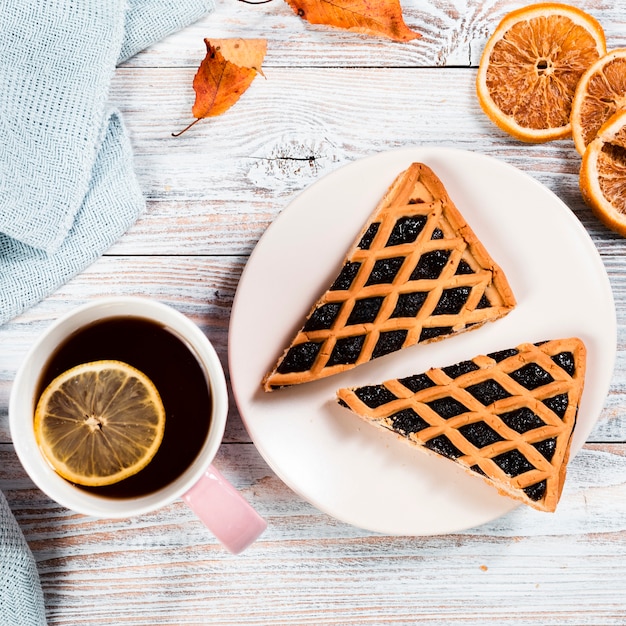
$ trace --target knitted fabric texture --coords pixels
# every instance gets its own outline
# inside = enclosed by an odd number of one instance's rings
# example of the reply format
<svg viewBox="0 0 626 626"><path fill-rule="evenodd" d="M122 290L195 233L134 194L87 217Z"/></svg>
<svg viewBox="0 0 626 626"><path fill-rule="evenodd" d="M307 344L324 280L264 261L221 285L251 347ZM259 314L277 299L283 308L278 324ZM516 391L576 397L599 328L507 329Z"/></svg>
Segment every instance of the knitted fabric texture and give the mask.
<svg viewBox="0 0 626 626"><path fill-rule="evenodd" d="M132 224L146 204L134 172L130 142L118 111L108 103L109 88L116 64L161 38L194 21L213 9L213 0L132 0L128 3L121 0L0 0L0 325L42 299L98 258ZM35 561L3 494L0 492L0 625L5 626L45 626L44 602Z"/></svg>
<svg viewBox="0 0 626 626"><path fill-rule="evenodd" d="M0 491L0 625L5 626L46 626L43 596L35 562L32 554L14 517L3 494Z"/></svg>
<svg viewBox="0 0 626 626"><path fill-rule="evenodd" d="M119 113L108 103L110 84L116 65L152 43L194 21L213 9L213 0L129 0L9 0L0 0L0 205L0 325L51 293L97 258L127 230L146 206L133 167L131 145Z"/></svg>

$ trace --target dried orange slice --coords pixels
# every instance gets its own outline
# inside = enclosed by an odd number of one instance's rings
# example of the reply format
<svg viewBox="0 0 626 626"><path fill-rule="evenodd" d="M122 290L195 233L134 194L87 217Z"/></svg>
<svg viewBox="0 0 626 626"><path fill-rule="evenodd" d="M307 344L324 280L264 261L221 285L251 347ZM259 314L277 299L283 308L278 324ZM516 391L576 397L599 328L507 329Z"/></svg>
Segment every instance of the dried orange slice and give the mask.
<svg viewBox="0 0 626 626"><path fill-rule="evenodd" d="M584 153L586 146L593 140L601 126L617 111L626 108L626 48L620 48L610 52L593 63L583 74L576 89L572 105L571 119L572 125L572 134L575 145L580 154Z"/></svg>
<svg viewBox="0 0 626 626"><path fill-rule="evenodd" d="M156 387L147 376L135 368L121 361L105 360L82 364L70 369L56 378L46 387L37 404L34 422L35 436L43 454L59 475L76 484L88 486L101 486L115 483L137 473L149 463L159 447L163 437L165 425L165 411Z"/></svg>
<svg viewBox="0 0 626 626"><path fill-rule="evenodd" d="M539 3L511 12L500 23L486 44L479 66L476 86L479 103L490 119L503 130L523 141L542 142L569 136L571 132L570 117L571 103L579 78L588 67L606 52L605 36L602 27L593 17L574 7L555 3Z"/></svg>
<svg viewBox="0 0 626 626"><path fill-rule="evenodd" d="M580 174L580 184L582 195L597 216L605 225L626 237L626 109L616 113L601 127L595 138L587 147L584 154Z"/></svg>

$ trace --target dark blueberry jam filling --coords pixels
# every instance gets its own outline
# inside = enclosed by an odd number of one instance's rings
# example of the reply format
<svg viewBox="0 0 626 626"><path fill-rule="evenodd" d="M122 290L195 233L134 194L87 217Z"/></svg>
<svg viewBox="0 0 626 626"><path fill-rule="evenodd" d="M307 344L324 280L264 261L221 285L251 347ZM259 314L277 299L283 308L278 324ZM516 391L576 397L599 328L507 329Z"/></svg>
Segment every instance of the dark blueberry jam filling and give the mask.
<svg viewBox="0 0 626 626"><path fill-rule="evenodd" d="M381 332L372 354L372 358L377 358L394 351L400 350L402 348L408 332L407 330L397 330L393 331Z"/></svg>
<svg viewBox="0 0 626 626"><path fill-rule="evenodd" d="M384 247L400 245L414 242L422 231L427 222L427 218L424 216L417 215L399 218L396 222L387 242Z"/></svg>
<svg viewBox="0 0 626 626"><path fill-rule="evenodd" d="M373 409L397 399L396 396L383 385L373 385L371 386L365 386L355 390L355 394L364 404Z"/></svg>
<svg viewBox="0 0 626 626"><path fill-rule="evenodd" d="M454 275L466 275L475 273L473 269L471 267L466 261L462 260L460 260Z"/></svg>
<svg viewBox="0 0 626 626"><path fill-rule="evenodd" d="M552 460L554 453L556 449L556 438L551 438L532 444L548 461Z"/></svg>
<svg viewBox="0 0 626 626"><path fill-rule="evenodd" d="M428 296L428 292L416 292L412 293L404 293L400 294L393 312L390 318L400 318L407 317L411 318L416 317L423 304Z"/></svg>
<svg viewBox="0 0 626 626"><path fill-rule="evenodd" d="M567 410L569 403L568 393L564 393L553 397L544 399L543 401L544 405L552 411L561 419L563 419Z"/></svg>
<svg viewBox="0 0 626 626"><path fill-rule="evenodd" d="M426 447L440 454L449 458L456 459L464 454L444 435L440 435L424 443Z"/></svg>
<svg viewBox="0 0 626 626"><path fill-rule="evenodd" d="M504 439L497 432L483 421L467 424L458 429L465 438L473 445L478 448L482 448Z"/></svg>
<svg viewBox="0 0 626 626"><path fill-rule="evenodd" d="M512 395L496 381L491 379L489 379L467 387L466 390L475 398L484 405L487 406L497 401L511 396Z"/></svg>
<svg viewBox="0 0 626 626"><path fill-rule="evenodd" d="M528 407L524 407L519 409L501 414L499 414L500 419L510 428L521 434L531 430L545 426L545 423L533 412Z"/></svg>
<svg viewBox="0 0 626 626"><path fill-rule="evenodd" d="M439 327L423 328L420 334L418 342L421 342L436 338L440 336L446 335L452 333L452 327Z"/></svg>
<svg viewBox="0 0 626 626"><path fill-rule="evenodd" d="M451 378L454 379L460 376L479 369L479 366L472 361L468 360L452 365L441 368L444 373Z"/></svg>
<svg viewBox="0 0 626 626"><path fill-rule="evenodd" d="M330 328L338 315L342 305L341 303L326 303L317 308L311 315L305 324L303 329L305 332L310 331L325 330Z"/></svg>
<svg viewBox="0 0 626 626"><path fill-rule="evenodd" d="M416 393L419 391L435 386L435 383L425 374L421 374L399 379L399 382L410 390L411 392Z"/></svg>
<svg viewBox="0 0 626 626"><path fill-rule="evenodd" d="M497 362L500 362L508 358L516 355L520 352L514 348L513 349L509 349L493 352L488 354L487 356L493 359Z"/></svg>
<svg viewBox="0 0 626 626"><path fill-rule="evenodd" d="M433 312L434 315L459 314L466 302L468 297L471 292L471 287L464 286L448 289L444 289L438 303Z"/></svg>
<svg viewBox="0 0 626 626"><path fill-rule="evenodd" d="M392 420L394 429L405 435L417 432L429 427L431 425L427 422L412 409L408 408L395 413L389 417Z"/></svg>
<svg viewBox="0 0 626 626"><path fill-rule="evenodd" d="M338 339L328 360L328 366L332 366L340 364L352 364L356 362L361 352L365 339L365 335L356 335L358 336L346 337Z"/></svg>
<svg viewBox="0 0 626 626"><path fill-rule="evenodd" d="M373 323L377 316L384 301L384 297L373 297L356 300L354 306L348 319L346 325L362 324L367 323Z"/></svg>
<svg viewBox="0 0 626 626"><path fill-rule="evenodd" d="M375 262L370 275L365 284L367 286L375 284L388 284L393 282L404 261L404 257L392 257L394 258L380 259Z"/></svg>
<svg viewBox="0 0 626 626"><path fill-rule="evenodd" d="M550 383L554 381L553 377L536 363L530 363L510 373L511 378L524 387L529 390L533 390L539 387Z"/></svg>
<svg viewBox="0 0 626 626"><path fill-rule="evenodd" d="M575 372L575 363L573 354L568 351L566 352L562 352L552 357L552 360L571 376L573 376Z"/></svg>
<svg viewBox="0 0 626 626"><path fill-rule="evenodd" d="M524 455L517 450L511 450L491 458L507 475L514 477L529 471L535 469L533 465L528 461Z"/></svg>
<svg viewBox="0 0 626 626"><path fill-rule="evenodd" d="M483 294L476 308L477 309L481 309L490 308L491 304L489 300L485 294Z"/></svg>
<svg viewBox="0 0 626 626"><path fill-rule="evenodd" d="M322 344L321 342L305 342L291 347L277 369L278 373L283 374L307 371L312 367L318 354Z"/></svg>
<svg viewBox="0 0 626 626"><path fill-rule="evenodd" d="M470 469L475 472L479 474L479 475L486 476L485 472L481 469L479 465L476 464L472 466L471 465Z"/></svg>
<svg viewBox="0 0 626 626"><path fill-rule="evenodd" d="M431 236L431 240L440 240L444 238L444 234L442 230L438 228L435 228Z"/></svg>
<svg viewBox="0 0 626 626"><path fill-rule="evenodd" d="M543 480L533 485L531 485L523 489L523 490L530 499L534 501L540 501L544 497L546 492L547 486L546 480Z"/></svg>
<svg viewBox="0 0 626 626"><path fill-rule="evenodd" d="M369 249L377 233L381 223L375 222L369 225L367 230L362 237L358 245L358 248L365 250Z"/></svg>
<svg viewBox="0 0 626 626"><path fill-rule="evenodd" d="M440 275L448 260L451 253L450 250L436 250L424 253L421 257L417 265L410 276L410 280L433 279L437 279Z"/></svg>
<svg viewBox="0 0 626 626"><path fill-rule="evenodd" d="M467 407L453 397L448 396L425 403L440 416L445 419L449 419L468 411Z"/></svg>
<svg viewBox="0 0 626 626"><path fill-rule="evenodd" d="M361 262L347 262L343 267L338 277L330 288L331 291L344 290L348 290L356 277L361 266Z"/></svg>

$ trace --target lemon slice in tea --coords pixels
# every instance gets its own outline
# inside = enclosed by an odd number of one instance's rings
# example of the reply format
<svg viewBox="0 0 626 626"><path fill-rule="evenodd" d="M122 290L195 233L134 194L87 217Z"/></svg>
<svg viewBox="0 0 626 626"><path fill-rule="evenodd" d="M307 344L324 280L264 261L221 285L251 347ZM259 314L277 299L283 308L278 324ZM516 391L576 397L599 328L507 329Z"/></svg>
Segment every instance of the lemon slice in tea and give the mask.
<svg viewBox="0 0 626 626"><path fill-rule="evenodd" d="M59 475L76 484L87 486L103 486L118 482L137 473L149 463L158 449L163 437L165 425L165 411L157 389L150 379L139 370L121 361L103 360L78 365L55 378L43 392L36 407L34 425L36 439L44 455Z"/></svg>

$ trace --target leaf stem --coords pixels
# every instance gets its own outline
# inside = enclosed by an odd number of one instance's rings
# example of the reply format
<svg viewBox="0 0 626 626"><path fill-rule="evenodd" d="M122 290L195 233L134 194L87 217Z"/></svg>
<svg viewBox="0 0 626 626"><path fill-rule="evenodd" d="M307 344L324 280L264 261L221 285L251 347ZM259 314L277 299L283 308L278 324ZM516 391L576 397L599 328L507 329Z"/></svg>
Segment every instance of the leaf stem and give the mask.
<svg viewBox="0 0 626 626"><path fill-rule="evenodd" d="M180 131L181 132L175 133L171 133L172 137L178 137L188 130L202 119L203 118L196 118L196 119Z"/></svg>

